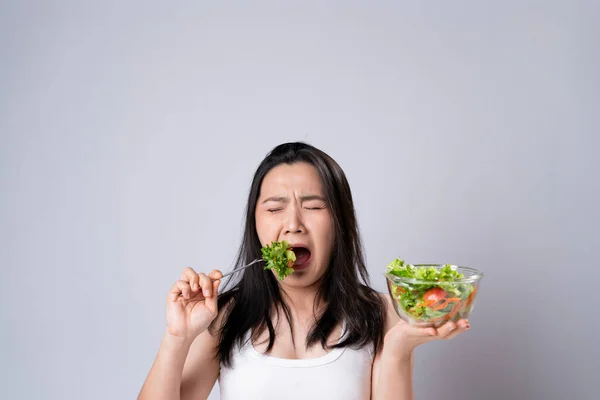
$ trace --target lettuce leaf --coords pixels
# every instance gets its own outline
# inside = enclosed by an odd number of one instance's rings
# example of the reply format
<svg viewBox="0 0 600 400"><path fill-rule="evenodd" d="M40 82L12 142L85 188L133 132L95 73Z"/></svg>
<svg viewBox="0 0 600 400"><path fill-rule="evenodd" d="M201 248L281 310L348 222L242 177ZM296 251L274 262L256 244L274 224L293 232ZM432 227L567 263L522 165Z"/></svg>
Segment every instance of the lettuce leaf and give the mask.
<svg viewBox="0 0 600 400"><path fill-rule="evenodd" d="M286 240L279 242L272 241L270 245L263 246L261 250L262 258L267 262L263 269L273 269L277 274L279 279L282 280L293 272L292 266L296 260L296 257L288 242Z"/></svg>

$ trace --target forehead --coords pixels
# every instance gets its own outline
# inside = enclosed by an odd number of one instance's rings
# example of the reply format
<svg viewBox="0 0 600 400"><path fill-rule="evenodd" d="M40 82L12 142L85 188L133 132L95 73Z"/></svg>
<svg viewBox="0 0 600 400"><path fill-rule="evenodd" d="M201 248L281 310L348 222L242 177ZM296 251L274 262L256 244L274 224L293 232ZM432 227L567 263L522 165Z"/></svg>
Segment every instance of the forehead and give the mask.
<svg viewBox="0 0 600 400"><path fill-rule="evenodd" d="M308 163L300 162L292 164L280 164L269 171L264 178L261 187L261 197L264 196L278 194L283 194L284 192L295 191L306 194L322 194L322 187L319 175L315 167Z"/></svg>

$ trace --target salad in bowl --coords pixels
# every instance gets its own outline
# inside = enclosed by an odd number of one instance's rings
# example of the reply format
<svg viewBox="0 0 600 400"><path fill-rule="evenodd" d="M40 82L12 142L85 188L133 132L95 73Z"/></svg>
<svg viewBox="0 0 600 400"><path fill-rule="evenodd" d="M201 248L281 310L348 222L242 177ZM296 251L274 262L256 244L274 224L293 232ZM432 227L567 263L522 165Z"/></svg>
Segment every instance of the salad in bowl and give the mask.
<svg viewBox="0 0 600 400"><path fill-rule="evenodd" d="M472 268L457 266L449 264L409 264L397 258L386 267L387 287L395 309L400 318L413 325L421 327L431 327L438 328L448 321L456 322L461 319L468 318L473 310L480 281L483 276L481 272Z"/></svg>

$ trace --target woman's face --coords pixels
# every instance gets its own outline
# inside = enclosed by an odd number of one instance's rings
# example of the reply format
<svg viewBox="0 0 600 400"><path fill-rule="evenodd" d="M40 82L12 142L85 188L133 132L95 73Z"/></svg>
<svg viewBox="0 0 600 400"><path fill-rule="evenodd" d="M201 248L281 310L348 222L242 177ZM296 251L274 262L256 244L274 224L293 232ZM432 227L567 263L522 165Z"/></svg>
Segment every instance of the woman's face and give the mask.
<svg viewBox="0 0 600 400"><path fill-rule="evenodd" d="M256 208L256 224L258 236L262 245L267 245L274 241L286 240L292 246L297 258L293 273L285 278L281 285L300 288L312 285L322 277L329 265L334 239L334 235L331 211L325 200L324 192L316 169L308 163L300 162L292 164L281 164L269 171L264 178Z"/></svg>

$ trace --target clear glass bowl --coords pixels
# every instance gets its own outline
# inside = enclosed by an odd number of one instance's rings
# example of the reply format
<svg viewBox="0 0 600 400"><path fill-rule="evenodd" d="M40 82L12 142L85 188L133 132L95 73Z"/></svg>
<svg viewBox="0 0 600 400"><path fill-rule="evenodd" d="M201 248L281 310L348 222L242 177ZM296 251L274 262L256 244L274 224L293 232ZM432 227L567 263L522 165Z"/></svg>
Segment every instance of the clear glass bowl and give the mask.
<svg viewBox="0 0 600 400"><path fill-rule="evenodd" d="M396 276L387 272L385 274L389 293L396 312L402 319L412 325L420 327L433 327L437 328L449 321L456 322L461 319L469 317L473 310L480 281L484 274L473 268L457 266L456 270L464 275L464 278L449 282L437 281L430 281ZM427 267L432 267L439 270L444 265L432 264L413 264L414 268Z"/></svg>

